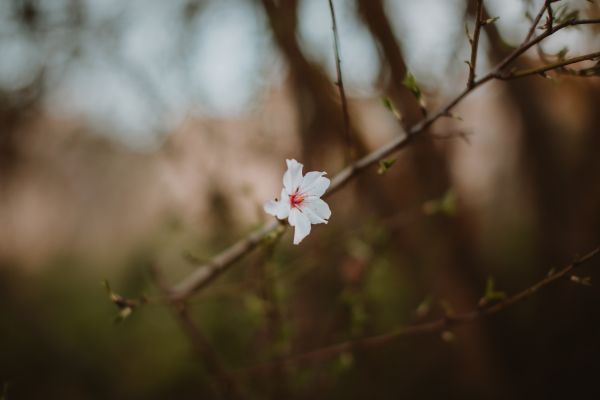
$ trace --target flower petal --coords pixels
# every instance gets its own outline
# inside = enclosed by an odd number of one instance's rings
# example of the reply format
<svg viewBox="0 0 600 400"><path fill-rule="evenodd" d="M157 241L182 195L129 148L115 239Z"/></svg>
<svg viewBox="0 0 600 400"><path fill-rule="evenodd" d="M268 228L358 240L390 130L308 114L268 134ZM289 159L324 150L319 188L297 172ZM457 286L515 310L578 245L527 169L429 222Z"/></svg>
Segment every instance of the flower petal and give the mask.
<svg viewBox="0 0 600 400"><path fill-rule="evenodd" d="M326 174L327 173L323 172L311 171L313 172L308 172L303 178L303 180L301 184L300 183L299 192L302 193L306 193L306 190L310 188L320 177Z"/></svg>
<svg viewBox="0 0 600 400"><path fill-rule="evenodd" d="M294 193L298 188L302 182L302 171L303 165L294 159L290 160L286 160L287 166L288 168L283 177L283 181L284 187L288 194Z"/></svg>
<svg viewBox="0 0 600 400"><path fill-rule="evenodd" d="M284 189L282 189L281 196L279 200L270 200L264 203L263 206L264 211L269 214L275 216L279 219L284 219L288 217L290 209L289 200L288 202L287 195Z"/></svg>
<svg viewBox="0 0 600 400"><path fill-rule="evenodd" d="M327 203L321 199L317 197L313 197L311 196L304 200L303 204L303 211L307 209L314 214L319 218L324 220L328 220L331 215L331 211Z"/></svg>
<svg viewBox="0 0 600 400"><path fill-rule="evenodd" d="M322 196L330 185L330 180L323 176L321 176L314 180L314 181L311 185L307 185L304 189L302 193L308 196L314 196L318 197Z"/></svg>
<svg viewBox="0 0 600 400"><path fill-rule="evenodd" d="M284 219L288 217L290 212L290 204L285 189L282 189L280 196L281 196L279 201L278 208L276 213L276 217L279 219Z"/></svg>
<svg viewBox="0 0 600 400"><path fill-rule="evenodd" d="M324 219L319 216L309 207L303 205L301 208L302 213L307 216L311 224L318 224L325 223L325 225L328 221Z"/></svg>
<svg viewBox="0 0 600 400"><path fill-rule="evenodd" d="M263 204L263 208L265 212L273 216L276 216L280 205L279 206L279 201L275 200L269 200Z"/></svg>
<svg viewBox="0 0 600 400"><path fill-rule="evenodd" d="M298 208L292 208L288 220L290 224L295 227L293 243L296 245L300 243L311 231L311 224L307 216L302 213Z"/></svg>

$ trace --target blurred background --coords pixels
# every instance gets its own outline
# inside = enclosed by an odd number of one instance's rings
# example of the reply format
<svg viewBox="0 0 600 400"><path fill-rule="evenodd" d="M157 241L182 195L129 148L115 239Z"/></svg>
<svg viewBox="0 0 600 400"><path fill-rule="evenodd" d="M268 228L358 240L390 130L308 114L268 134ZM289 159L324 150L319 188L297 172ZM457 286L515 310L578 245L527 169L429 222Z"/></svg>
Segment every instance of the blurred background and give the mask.
<svg viewBox="0 0 600 400"><path fill-rule="evenodd" d="M268 220L261 203L278 195L287 157L304 162L306 171L325 170L332 176L343 167L345 138L336 80L330 15L327 0L0 0L0 385L4 385L4 399L170 399L217 398L203 360L196 357L170 310L160 303L148 266L158 264L167 282L176 283L209 258ZM189 313L246 398L300 399L485 398L595 398L600 392L596 382L600 352L600 293L596 288L565 281L498 315L436 335L403 338L382 347L267 371L250 368L271 360L441 316L445 310L467 311L475 308L491 277L497 290L513 293L542 278L551 269L563 266L600 243L600 83L597 79L556 75L487 84L465 99L455 111L460 117L437 121L429 134L396 156L397 162L382 176L373 167L328 200L333 213L330 223L313 227L313 234L294 247L289 230L276 246L256 251L190 300ZM444 104L465 88L470 47L464 29L473 28L474 2L462 0L335 0L341 46L341 59L357 153L364 154L403 134L403 128L381 100L391 98L408 126L422 118L418 103L402 83L408 71L414 75L430 112ZM486 15L500 18L483 29L477 73L482 75L522 40L542 1L485 0ZM520 67L540 65L540 55L554 61L559 53L575 56L600 49L598 26L563 29L518 61ZM116 324L117 310L100 283L106 278L121 296L149 298L149 303ZM582 0L556 2L587 17L600 17L599 4ZM576 273L596 284L599 260Z"/></svg>

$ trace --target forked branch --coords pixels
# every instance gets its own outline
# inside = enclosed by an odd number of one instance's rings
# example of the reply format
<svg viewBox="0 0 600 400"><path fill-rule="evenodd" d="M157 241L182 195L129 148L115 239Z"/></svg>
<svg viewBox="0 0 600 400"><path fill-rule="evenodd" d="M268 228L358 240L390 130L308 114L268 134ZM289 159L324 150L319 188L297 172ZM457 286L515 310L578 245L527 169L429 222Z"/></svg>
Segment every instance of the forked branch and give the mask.
<svg viewBox="0 0 600 400"><path fill-rule="evenodd" d="M413 126L404 135L400 136L349 165L343 169L333 178L329 189L325 196L329 196L339 190L361 172L393 153L407 147L420 134L424 132L436 121L442 117L451 115L450 111L468 95L480 86L494 79L516 79L563 67L576 62L597 57L598 52L567 60L563 62L535 69L518 72L506 72L506 68L527 51L551 35L565 28L578 25L599 24L600 19L573 19L550 27L537 37L531 37L549 2L545 2L542 9L536 18L524 42L499 63L495 69L478 79L474 79L471 86L466 88L452 100L438 111L429 115ZM169 298L173 301L183 301L211 282L230 267L234 263L252 251L266 238L278 229L285 230L284 226L274 220L266 223L263 227L247 236L217 255L209 262L201 266L168 291Z"/></svg>

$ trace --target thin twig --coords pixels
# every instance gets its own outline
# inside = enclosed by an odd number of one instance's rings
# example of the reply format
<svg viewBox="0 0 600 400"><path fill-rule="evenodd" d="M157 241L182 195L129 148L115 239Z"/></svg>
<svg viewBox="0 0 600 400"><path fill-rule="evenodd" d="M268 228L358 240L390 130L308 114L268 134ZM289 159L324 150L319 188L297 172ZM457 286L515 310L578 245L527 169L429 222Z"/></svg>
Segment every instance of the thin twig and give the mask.
<svg viewBox="0 0 600 400"><path fill-rule="evenodd" d="M523 43L525 43L529 41L533 36L538 25L543 15L550 6L550 2L553 0L545 0L543 5L534 19L530 28Z"/></svg>
<svg viewBox="0 0 600 400"><path fill-rule="evenodd" d="M329 6L331 15L333 39L333 46L335 57L337 79L336 84L338 87L340 95L343 116L344 132L346 140L347 149L346 150L348 164L354 159L354 143L350 127L350 123L348 107L343 80L342 68L341 67L340 44L335 11L333 3L333 0L329 0Z"/></svg>
<svg viewBox="0 0 600 400"><path fill-rule="evenodd" d="M547 19L544 27L546 31L552 29L554 24L554 15L553 10L551 4L554 1L545 1L544 6L541 11L542 15L544 11L544 8L547 13ZM540 59L548 64L549 60L546 54L542 48L541 44L537 43L536 50ZM530 18L530 19L533 24L534 19Z"/></svg>
<svg viewBox="0 0 600 400"><path fill-rule="evenodd" d="M502 301L488 306L457 314L446 315L432 321L401 327L387 333L343 342L301 354L274 361L270 363L257 366L244 370L245 373L262 371L273 367L310 361L327 359L345 352L378 347L389 343L401 337L439 333L454 326L474 322L484 317L498 313L532 296L540 290L566 276L576 268L587 262L600 253L600 246L585 255L576 259L561 270L549 274L544 278L526 289L511 296Z"/></svg>
<svg viewBox="0 0 600 400"><path fill-rule="evenodd" d="M587 19L585 20L570 20L555 26L542 34L524 43L507 56L495 69L479 79L475 80L472 87L466 88L445 106L436 112L429 115L410 128L404 136L400 136L344 168L332 179L329 191L323 196L329 196L339 190L359 174L382 159L408 146L420 134L428 128L441 117L450 115L450 111L468 95L477 88L491 80L498 79L506 75L505 68L529 49L537 44L547 37L565 28L572 26L590 24L600 24L600 19ZM212 261L198 268L168 292L173 300L184 300L213 280L226 270L235 262L243 257L255 248L263 239L281 226L276 220L272 220L256 231L250 234L214 257Z"/></svg>
<svg viewBox="0 0 600 400"><path fill-rule="evenodd" d="M573 19L554 26L533 39L525 42L503 60L496 69L496 71L502 70L517 58L531 48L536 45L549 36L565 28L573 26L593 24L600 24L600 18L595 19L587 19L581 20Z"/></svg>
<svg viewBox="0 0 600 400"><path fill-rule="evenodd" d="M469 65L469 73L467 85L467 89L473 87L476 75L476 67L478 51L480 33L483 22L483 0L477 0L477 6L475 18L476 18L474 31L473 38L469 38L471 45L471 55Z"/></svg>
<svg viewBox="0 0 600 400"><path fill-rule="evenodd" d="M548 29L552 29L554 21L554 15L553 10L551 4L552 1L547 1L546 7L547 15L547 19L546 28Z"/></svg>
<svg viewBox="0 0 600 400"><path fill-rule="evenodd" d="M600 58L600 52L597 52L567 59L551 64L541 67L533 68L525 70L520 71L516 71L504 74L500 74L496 79L507 80L516 79L533 75L543 74L548 71L558 69L568 65L584 61L589 60Z"/></svg>

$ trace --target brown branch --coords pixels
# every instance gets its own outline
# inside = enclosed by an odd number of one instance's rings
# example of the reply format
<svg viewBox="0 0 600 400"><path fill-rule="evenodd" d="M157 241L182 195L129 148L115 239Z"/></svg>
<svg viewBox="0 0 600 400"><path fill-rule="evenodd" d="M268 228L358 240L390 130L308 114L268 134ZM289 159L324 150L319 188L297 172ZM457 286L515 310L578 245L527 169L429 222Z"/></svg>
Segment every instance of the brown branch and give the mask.
<svg viewBox="0 0 600 400"><path fill-rule="evenodd" d="M401 327L390 332L374 336L347 341L297 355L278 360L268 364L256 366L242 371L247 373L260 371L278 366L301 363L307 361L327 359L345 352L378 347L389 343L402 337L439 333L454 326L475 322L484 317L498 313L532 296L542 289L566 276L576 268L589 261L600 253L600 246L585 255L579 257L561 270L549 273L546 277L529 287L497 303L462 313L447 315L432 321Z"/></svg>
<svg viewBox="0 0 600 400"><path fill-rule="evenodd" d="M220 360L208 341L196 325L187 312L186 307L180 307L180 309L175 311L180 325L182 329L187 335L194 350L204 363L207 371L217 382L218 389L226 399L243 399L234 380L225 369L221 363Z"/></svg>
<svg viewBox="0 0 600 400"><path fill-rule="evenodd" d="M234 400L243 398L235 380L230 375L222 364L217 354L212 347L207 339L188 314L186 306L183 302L174 301L169 297L168 287L164 281L160 271L154 266L151 270L155 283L176 317L177 321L188 338L194 351L204 364L207 372L214 380L215 385L214 389L218 392L226 399Z"/></svg>
<svg viewBox="0 0 600 400"><path fill-rule="evenodd" d="M237 242L216 256L206 264L200 267L195 270L177 285L168 291L172 300L177 301L183 300L202 288L211 282L227 269L228 266L234 263L257 247L265 237L275 231L280 225L277 220L272 220L258 230L253 232L243 239Z"/></svg>
<svg viewBox="0 0 600 400"><path fill-rule="evenodd" d="M281 237L280 235L277 239L265 246L264 253L256 263L256 272L259 283L257 287L258 294L264 303L265 307L265 338L265 342L269 344L278 343L284 338L284 329L283 318L277 296L275 278L272 274L269 274L269 268L274 251L277 244ZM271 392L269 398L280 400L281 399L289 398L289 390L285 368L272 368L267 377L267 382ZM276 357L283 357L288 353L280 347L276 345L272 354ZM265 351L269 351L268 347Z"/></svg>
<svg viewBox="0 0 600 400"><path fill-rule="evenodd" d="M348 164L354 159L354 146L352 134L350 128L349 114L347 100L343 80L341 65L340 48L340 44L335 11L333 3L333 0L329 0L329 6L331 15L333 39L333 46L335 58L337 79L336 84L338 87L340 95L343 117L343 122L347 147L346 152Z"/></svg>
<svg viewBox="0 0 600 400"><path fill-rule="evenodd" d="M476 20L475 23L475 27L472 40L469 36L469 40L471 44L471 55L469 65L469 73L467 85L467 89L473 87L476 75L476 67L478 51L479 44L479 40L481 28L483 24L483 0L477 0L477 7L475 15Z"/></svg>
<svg viewBox="0 0 600 400"><path fill-rule="evenodd" d="M502 70L517 58L531 48L536 45L549 36L565 28L573 26L592 24L600 24L600 18L598 19L589 19L581 20L573 19L552 27L533 39L526 41L514 51L507 56L497 67L496 71Z"/></svg>
<svg viewBox="0 0 600 400"><path fill-rule="evenodd" d="M543 8L540 11L538 15L540 19L546 10L548 15L546 22L544 26L546 30L552 29L554 20L553 12L552 8L550 4L553 1L545 1ZM540 59L544 62L548 63L549 61L547 56L543 50L539 42L536 46L536 50ZM530 19L533 25L532 26L533 30L529 30L532 37L534 33L535 28L539 22L539 18L536 23L532 17Z"/></svg>
<svg viewBox="0 0 600 400"><path fill-rule="evenodd" d="M553 10L551 5L552 1L547 1L546 4L547 17L546 28L548 29L552 29L554 21L554 15Z"/></svg>
<svg viewBox="0 0 600 400"><path fill-rule="evenodd" d="M524 43L528 42L533 36L538 25L543 15L550 6L551 1L553 0L545 0L543 5L542 8L541 8L533 21L531 26L523 42Z"/></svg>
<svg viewBox="0 0 600 400"><path fill-rule="evenodd" d="M452 115L449 112L470 93L480 86L493 79L499 79L503 76L505 68L529 49L547 37L562 29L572 26L588 24L600 24L600 19L588 19L586 20L571 20L555 26L535 38L525 42L511 53L492 71L481 78L474 81L473 86L465 88L462 92L445 106L436 112L428 116L410 128L405 135L400 136L349 165L334 176L329 189L325 196L329 196L339 190L352 179L372 165L391 154L408 146L420 134L425 131L436 121L441 117ZM235 262L243 257L255 248L268 235L274 232L280 225L277 221L272 220L256 231L244 238L214 257L212 261L198 268L169 291L171 299L179 301L185 299L209 283L225 271Z"/></svg>
<svg viewBox="0 0 600 400"><path fill-rule="evenodd" d="M501 74L496 77L497 79L506 80L516 79L533 75L543 74L548 71L552 70L559 69L568 65L588 60L592 60L600 57L600 52L596 52L577 57L570 58L562 61L540 67L528 69L526 70L509 72L504 74Z"/></svg>

